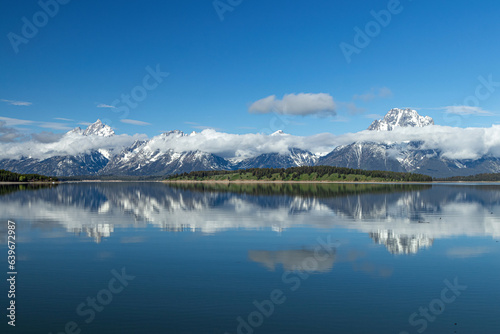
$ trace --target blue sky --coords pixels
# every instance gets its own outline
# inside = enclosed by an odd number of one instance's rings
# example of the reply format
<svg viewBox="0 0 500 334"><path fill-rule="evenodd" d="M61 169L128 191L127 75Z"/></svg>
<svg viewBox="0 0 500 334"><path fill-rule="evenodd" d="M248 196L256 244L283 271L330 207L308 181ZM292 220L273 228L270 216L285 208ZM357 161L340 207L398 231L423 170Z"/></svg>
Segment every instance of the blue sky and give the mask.
<svg viewBox="0 0 500 334"><path fill-rule="evenodd" d="M52 15L40 14L42 7L38 1L4 1L0 6L0 120L4 126L27 132L60 132L92 122L99 118L113 127L117 133L142 133L153 136L168 130L197 131L209 127L220 131L239 134L282 130L295 135L305 136L326 132L337 134L362 130L393 107L418 109L420 114L434 117L436 124L464 127L487 127L500 122L500 78L497 37L500 33L500 3L496 1L453 1L441 2L421 0L381 1L286 1L240 0L94 1L41 0L54 12L56 2L59 9ZM255 112L254 102L275 95L273 102ZM390 13L390 21L382 14L383 24L377 22L373 13ZM347 45L358 50L346 57L341 45ZM326 97L327 108L322 109L316 104L319 96ZM131 94L138 98L128 106L122 97ZM357 30L367 35L368 40L356 40ZM22 27L35 22L35 32ZM155 79L150 75L154 71L163 73Z"/></svg>

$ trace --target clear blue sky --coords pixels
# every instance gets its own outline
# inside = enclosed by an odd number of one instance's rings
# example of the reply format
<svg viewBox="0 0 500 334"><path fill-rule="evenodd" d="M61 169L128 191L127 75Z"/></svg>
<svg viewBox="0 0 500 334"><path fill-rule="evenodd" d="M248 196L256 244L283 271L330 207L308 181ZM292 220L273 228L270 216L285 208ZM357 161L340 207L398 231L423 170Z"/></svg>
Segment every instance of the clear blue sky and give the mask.
<svg viewBox="0 0 500 334"><path fill-rule="evenodd" d="M188 132L209 126L228 133L261 132L281 128L288 133L305 136L328 131L335 134L364 130L376 115L383 115L393 107L419 109L420 114L433 117L438 125L487 127L500 122L500 83L486 86L478 78L500 82L499 52L500 20L500 1L440 1L402 0L385 27L377 23L380 31L373 30L369 45L360 45L348 63L340 47L342 42L354 46L357 27L378 29L371 11L386 10L392 1L305 1L263 0L243 0L232 11L217 11L212 0L106 1L74 0L60 6L54 17L39 13L42 9L37 1L4 1L0 4L0 121L26 131L66 131L65 129L101 119L115 128L116 133L143 133L153 136L173 128ZM327 115L283 116L249 113L249 107L255 101L274 95L280 100L286 94L328 94L333 98L337 109ZM122 94L148 92L126 115L118 109L101 107L118 100L117 108L125 104L120 101ZM143 80L151 68L170 73L158 85L151 79L145 83L152 89L145 91ZM23 16L31 24L35 18L41 26L21 43L10 32L23 39ZM238 3L237 0L220 0L219 4ZM451 113L468 113L460 117ZM460 108L468 103L472 108Z"/></svg>

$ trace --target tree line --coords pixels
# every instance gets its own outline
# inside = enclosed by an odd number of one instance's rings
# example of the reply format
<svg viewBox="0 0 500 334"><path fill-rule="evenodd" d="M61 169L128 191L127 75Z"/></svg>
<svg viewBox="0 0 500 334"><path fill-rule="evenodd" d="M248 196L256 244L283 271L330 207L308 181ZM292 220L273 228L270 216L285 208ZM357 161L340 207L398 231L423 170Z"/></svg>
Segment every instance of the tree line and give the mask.
<svg viewBox="0 0 500 334"><path fill-rule="evenodd" d="M472 175L466 176L457 176L445 178L441 178L435 180L437 181L466 181L471 182L488 181L492 182L496 181L500 181L500 173L483 173L481 174Z"/></svg>
<svg viewBox="0 0 500 334"><path fill-rule="evenodd" d="M369 170L355 169L343 167L327 166L301 166L303 167L280 168L256 168L242 169L235 171L195 171L188 173L176 174L169 177L170 180L179 179L195 180L196 179L205 179L223 175L239 174L240 176L246 174L251 174L252 178L259 180L264 179L270 179L278 177L279 180L300 180L302 176L306 175L310 176L314 174L316 179L320 179L326 176L331 176L336 174L340 179L345 179L350 175L355 175L373 178L378 178L390 181L419 182L428 182L432 181L432 177L421 174L374 170ZM353 181L358 181L356 177Z"/></svg>
<svg viewBox="0 0 500 334"><path fill-rule="evenodd" d="M5 170L0 170L0 182L45 182L58 181L58 179L54 177L50 177L37 174L20 174L12 172Z"/></svg>

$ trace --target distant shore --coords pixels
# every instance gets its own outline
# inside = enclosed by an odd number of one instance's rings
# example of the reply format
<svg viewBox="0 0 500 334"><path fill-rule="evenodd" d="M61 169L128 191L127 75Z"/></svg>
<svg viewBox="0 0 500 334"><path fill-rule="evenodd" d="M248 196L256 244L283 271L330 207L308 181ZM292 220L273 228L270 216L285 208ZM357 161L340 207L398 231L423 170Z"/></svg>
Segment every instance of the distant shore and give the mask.
<svg viewBox="0 0 500 334"><path fill-rule="evenodd" d="M162 183L196 183L219 184L260 184L258 183L267 184L434 184L447 183L445 184L462 183L466 184L471 183L500 183L500 181L432 181L428 182L406 181L282 181L278 180L274 181L264 180L233 180L229 181L225 180L163 180Z"/></svg>
<svg viewBox="0 0 500 334"><path fill-rule="evenodd" d="M0 181L0 185L28 185L47 184L57 184L62 183L59 181L50 181L32 182L8 182Z"/></svg>
<svg viewBox="0 0 500 334"><path fill-rule="evenodd" d="M197 183L212 184L458 184L481 183L500 183L500 181L433 181L429 182L405 181L285 181L277 180L273 181L267 180L234 180L230 181L224 180L158 180L154 181L136 180L72 180L70 181L58 181L36 182L0 182L0 185L45 185L71 183L121 183L119 182L128 183L132 182L135 183L163 183L167 184L172 183L180 184L184 183L189 184Z"/></svg>
<svg viewBox="0 0 500 334"><path fill-rule="evenodd" d="M264 180L233 180L229 181L225 180L165 180L161 183L195 183L218 184L431 184L434 182L410 182L396 181L392 182L386 181L284 181L278 180L274 181Z"/></svg>

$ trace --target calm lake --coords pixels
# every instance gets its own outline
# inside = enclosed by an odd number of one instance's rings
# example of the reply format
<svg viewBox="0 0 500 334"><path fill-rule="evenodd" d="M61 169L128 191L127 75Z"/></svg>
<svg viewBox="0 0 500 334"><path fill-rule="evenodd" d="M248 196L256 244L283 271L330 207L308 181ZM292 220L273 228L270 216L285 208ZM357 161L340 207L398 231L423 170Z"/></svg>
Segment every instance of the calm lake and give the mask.
<svg viewBox="0 0 500 334"><path fill-rule="evenodd" d="M220 185L143 183L71 183L33 189L22 186L0 186L0 230L4 277L8 278L7 250L8 220L15 222L16 248L15 327L7 325L9 281L3 280L1 333L357 333L411 334L416 333L453 333L496 334L500 333L500 186L495 184L435 184L431 185L345 184Z"/></svg>

